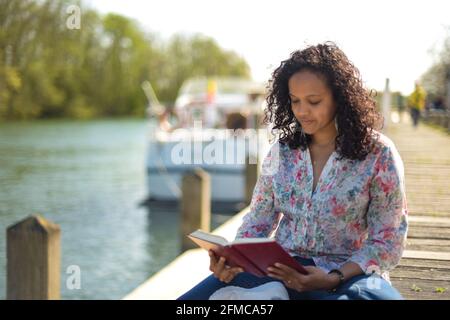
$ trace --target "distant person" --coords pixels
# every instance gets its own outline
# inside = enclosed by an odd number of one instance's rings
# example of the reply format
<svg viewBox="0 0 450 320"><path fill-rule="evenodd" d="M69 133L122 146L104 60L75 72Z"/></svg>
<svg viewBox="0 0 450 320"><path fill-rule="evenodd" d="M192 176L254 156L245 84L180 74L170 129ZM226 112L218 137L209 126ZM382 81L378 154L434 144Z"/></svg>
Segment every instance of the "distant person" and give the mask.
<svg viewBox="0 0 450 320"><path fill-rule="evenodd" d="M158 116L158 120L159 128L163 131L164 131L168 132L172 130L172 126L170 122L169 121L169 112L170 111L166 110Z"/></svg>
<svg viewBox="0 0 450 320"><path fill-rule="evenodd" d="M408 97L408 106L409 106L414 127L417 127L419 122L420 116L424 109L425 109L426 97L426 93L425 91L417 81L415 84L415 89L412 94Z"/></svg>
<svg viewBox="0 0 450 320"><path fill-rule="evenodd" d="M266 118L279 138L272 146L262 165L262 172L255 187L249 210L237 232L236 238L261 238L273 236L279 244L307 269L308 274L304 275L284 265L275 265L266 270L267 276L257 277L239 268L227 266L225 259L210 251L210 268L212 274L180 297L179 300L208 299L220 289L232 286L239 297L236 287L240 288L241 297L261 296L264 284L274 281L286 287L290 299L346 300L359 299L403 299L389 281L389 273L399 262L403 253L408 225L403 163L393 142L377 130L381 127L381 116L377 110L375 102L364 87L358 71L344 53L335 44L328 42L296 51L273 72L267 100Z"/></svg>
<svg viewBox="0 0 450 320"><path fill-rule="evenodd" d="M398 109L400 116L402 115L405 109L404 100L404 96L402 94L398 94L397 97L397 101Z"/></svg>
<svg viewBox="0 0 450 320"><path fill-rule="evenodd" d="M178 128L179 126L179 121L180 121L178 116L175 112L173 108L167 108L158 116L158 120L159 128L163 131L170 132ZM175 122L175 124L172 123Z"/></svg>

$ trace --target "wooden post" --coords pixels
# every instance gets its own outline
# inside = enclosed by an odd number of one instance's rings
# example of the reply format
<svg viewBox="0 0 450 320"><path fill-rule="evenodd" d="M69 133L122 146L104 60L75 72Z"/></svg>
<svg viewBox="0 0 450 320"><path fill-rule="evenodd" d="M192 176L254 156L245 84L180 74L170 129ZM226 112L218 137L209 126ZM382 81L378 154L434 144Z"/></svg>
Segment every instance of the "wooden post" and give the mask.
<svg viewBox="0 0 450 320"><path fill-rule="evenodd" d="M433 113L430 118L430 123L434 125L435 123L436 125L436 115Z"/></svg>
<svg viewBox="0 0 450 320"><path fill-rule="evenodd" d="M255 186L258 178L258 163L250 163L250 158L248 155L246 159L245 178L245 202L247 205L250 204Z"/></svg>
<svg viewBox="0 0 450 320"><path fill-rule="evenodd" d="M210 177L207 172L199 168L198 168L193 171L184 175L182 181L181 217L181 237L182 241L181 248L182 252L197 247L187 236L190 233L198 229L209 232L210 231L211 213L211 194Z"/></svg>
<svg viewBox="0 0 450 320"><path fill-rule="evenodd" d="M448 118L446 113L442 113L444 114L441 114L440 125L441 127L446 129L447 127L447 120Z"/></svg>
<svg viewBox="0 0 450 320"><path fill-rule="evenodd" d="M30 300L50 300L60 299L60 227L40 216L31 216L7 228L7 300L14 300L23 299Z"/></svg>
<svg viewBox="0 0 450 320"><path fill-rule="evenodd" d="M446 80L446 103L445 103L447 114L450 112L450 69L447 69Z"/></svg>

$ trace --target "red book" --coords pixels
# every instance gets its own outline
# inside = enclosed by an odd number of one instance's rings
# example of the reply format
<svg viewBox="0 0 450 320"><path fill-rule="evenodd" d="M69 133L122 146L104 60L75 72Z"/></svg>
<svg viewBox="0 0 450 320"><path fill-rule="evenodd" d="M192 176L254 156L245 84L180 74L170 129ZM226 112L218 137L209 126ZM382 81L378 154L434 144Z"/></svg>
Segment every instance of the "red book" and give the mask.
<svg viewBox="0 0 450 320"><path fill-rule="evenodd" d="M247 272L251 273L258 276L267 276L267 268L274 265L277 262L288 266L303 274L307 274L307 272L299 262L297 261L278 244L274 239L266 238L247 238L237 239L231 242L220 236L207 233L199 229L187 236L198 245L207 250L213 250L217 256L223 256L226 260L226 264L232 267L240 266Z"/></svg>

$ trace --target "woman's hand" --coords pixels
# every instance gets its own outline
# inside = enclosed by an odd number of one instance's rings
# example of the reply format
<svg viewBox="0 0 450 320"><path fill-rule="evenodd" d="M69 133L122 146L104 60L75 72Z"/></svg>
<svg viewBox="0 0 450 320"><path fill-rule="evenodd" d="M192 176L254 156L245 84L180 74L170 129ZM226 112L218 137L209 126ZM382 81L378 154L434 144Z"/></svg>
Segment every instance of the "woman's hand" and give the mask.
<svg viewBox="0 0 450 320"><path fill-rule="evenodd" d="M339 278L333 274L328 274L319 268L310 266L303 267L307 270L308 274L304 275L289 267L279 263L277 263L273 266L268 268L269 276L283 281L285 286L300 292L316 290L330 290L337 286L339 282Z"/></svg>
<svg viewBox="0 0 450 320"><path fill-rule="evenodd" d="M210 269L214 274L214 276L223 282L228 283L233 280L235 276L239 273L244 271L242 268L238 267L230 267L226 265L225 264L225 260L226 261L224 257L217 258L213 251L209 250L208 252L210 257Z"/></svg>

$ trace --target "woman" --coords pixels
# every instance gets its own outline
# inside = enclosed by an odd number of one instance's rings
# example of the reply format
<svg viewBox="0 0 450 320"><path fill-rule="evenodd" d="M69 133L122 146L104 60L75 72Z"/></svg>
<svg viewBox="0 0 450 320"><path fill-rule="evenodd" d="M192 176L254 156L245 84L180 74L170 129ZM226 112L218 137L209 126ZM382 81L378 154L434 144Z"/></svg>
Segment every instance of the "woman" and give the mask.
<svg viewBox="0 0 450 320"><path fill-rule="evenodd" d="M210 268L213 274L178 299L206 299L217 290L226 286L252 288L274 280L282 283L288 290L290 299L402 299L401 294L389 283L389 271L397 265L402 255L407 231L407 212L402 161L394 145L387 137L375 130L380 128L381 118L369 93L363 87L359 72L335 44L329 42L294 52L273 73L267 99L266 119L280 138L272 147L263 164L263 171L255 187L250 209L237 233L237 237L266 237L271 235L308 270L308 275L303 275L286 266L278 264L268 269L268 277L259 278L236 268L227 267L223 258L216 257L210 251Z"/></svg>

